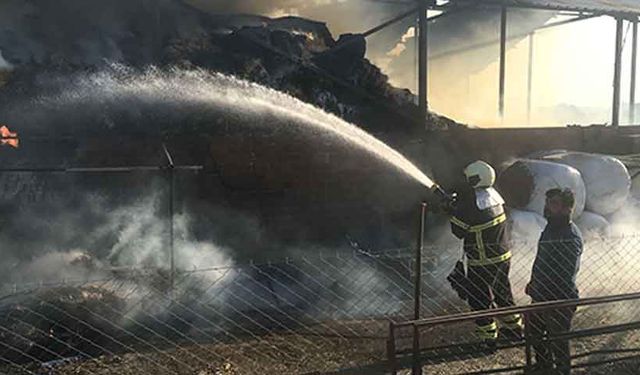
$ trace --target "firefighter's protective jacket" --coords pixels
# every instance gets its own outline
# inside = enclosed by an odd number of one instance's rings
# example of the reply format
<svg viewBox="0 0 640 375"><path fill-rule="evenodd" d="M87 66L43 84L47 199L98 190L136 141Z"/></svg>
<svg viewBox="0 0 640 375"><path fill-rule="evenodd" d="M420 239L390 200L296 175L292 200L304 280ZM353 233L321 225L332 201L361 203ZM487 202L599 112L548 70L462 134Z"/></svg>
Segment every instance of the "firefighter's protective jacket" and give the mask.
<svg viewBox="0 0 640 375"><path fill-rule="evenodd" d="M498 192L492 188L484 188L476 189L470 188L458 192L458 199L452 212L451 221L452 231L455 236L462 239L467 260L469 266L483 266L501 263L511 258L511 254L507 246L506 216L504 208L504 201Z"/></svg>

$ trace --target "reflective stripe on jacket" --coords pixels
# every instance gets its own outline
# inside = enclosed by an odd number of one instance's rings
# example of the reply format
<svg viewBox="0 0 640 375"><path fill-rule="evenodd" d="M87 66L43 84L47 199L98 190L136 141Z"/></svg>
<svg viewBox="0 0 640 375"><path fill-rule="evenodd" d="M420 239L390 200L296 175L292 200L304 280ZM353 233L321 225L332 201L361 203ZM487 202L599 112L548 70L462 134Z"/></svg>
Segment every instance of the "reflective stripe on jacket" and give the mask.
<svg viewBox="0 0 640 375"><path fill-rule="evenodd" d="M476 200L476 190L471 189L458 195L459 199L451 217L452 233L463 240L465 252L469 266L482 266L500 263L511 259L511 252L507 249L506 226L507 218L502 204L497 205L483 209L478 208Z"/></svg>

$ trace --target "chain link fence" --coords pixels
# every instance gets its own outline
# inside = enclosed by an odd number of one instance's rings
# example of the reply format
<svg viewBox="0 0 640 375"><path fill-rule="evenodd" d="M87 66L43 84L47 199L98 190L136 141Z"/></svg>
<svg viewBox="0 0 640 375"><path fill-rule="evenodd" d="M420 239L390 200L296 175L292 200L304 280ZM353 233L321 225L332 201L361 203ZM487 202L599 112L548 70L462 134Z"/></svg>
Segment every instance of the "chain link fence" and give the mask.
<svg viewBox="0 0 640 375"><path fill-rule="evenodd" d="M533 343L535 363L542 368L540 373L565 373L552 366L560 366L562 347L566 345L573 366L586 368L593 363L605 364L605 367L576 370L588 373L637 373L639 367L637 359L633 363L615 364L615 360L625 355L639 354L637 324L640 319L640 302L631 299L611 303L575 308L553 309L531 315L527 336ZM473 320L462 320L456 324L444 324L426 327L419 334L420 347L429 373L448 374L476 373L510 373L500 369L524 368L526 361L523 338L503 337L503 319L485 319L484 325L493 320L497 325L498 337L497 346L500 350L494 352L475 331ZM637 293L640 267L637 258L638 236L590 238L585 244L580 259L576 282L581 298L587 298ZM553 249L554 259L536 258L539 244L535 241L513 243L510 276L511 287L516 305L526 305L532 302L526 291L531 279L535 261L538 267L545 267L549 282L538 285L538 295L554 295L562 279L572 274L571 264L577 248L575 242L559 241L543 244ZM452 315L469 311L466 305L460 304L446 287L429 301L434 304L440 301L440 310L422 305L422 318L442 315ZM394 334L397 353L411 354L414 346L414 330L409 324ZM569 333L577 335L569 342L565 340L554 341L553 337ZM452 263L458 259L454 252L441 260L445 263ZM538 297L538 302L551 301L561 297ZM436 279L446 276L446 268L442 267L444 273L435 275ZM477 291L468 290L471 299Z"/></svg>
<svg viewBox="0 0 640 375"><path fill-rule="evenodd" d="M169 271L158 269L112 269L107 277L45 284L3 285L0 301L0 373L121 374L131 373L190 374L327 373L344 369L367 373L384 372L388 320L402 321L413 318L414 298L413 249L403 248L374 253L358 249L348 253L318 253L257 264L244 264L179 272L171 289ZM578 279L581 297L603 296L637 291L640 268L637 253L640 237L627 237L592 239L586 243ZM443 316L469 310L448 285L446 277L461 254L460 247L433 248L423 250L421 317ZM640 317L640 306L632 302L621 302L613 306L580 308L574 320L574 328L589 328L635 321ZM444 374L483 370L524 360L522 350L511 349L473 359L456 355L431 366L429 370ZM530 303L524 292L536 253L536 243L514 243L510 277L516 303L520 305ZM476 340L472 323L434 328L425 334L425 346L454 347ZM604 338L597 337L573 342L573 354L578 357L596 351L619 349L631 350L637 335L627 332ZM411 332L398 332L398 348L411 346Z"/></svg>

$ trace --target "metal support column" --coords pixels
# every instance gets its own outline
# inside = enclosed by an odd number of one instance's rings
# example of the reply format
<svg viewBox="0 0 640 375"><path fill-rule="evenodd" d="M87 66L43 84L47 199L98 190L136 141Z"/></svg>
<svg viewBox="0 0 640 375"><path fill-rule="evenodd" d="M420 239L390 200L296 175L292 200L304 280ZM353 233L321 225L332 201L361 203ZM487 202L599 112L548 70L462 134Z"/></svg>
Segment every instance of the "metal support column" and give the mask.
<svg viewBox="0 0 640 375"><path fill-rule="evenodd" d="M417 241L414 269L414 320L419 320L421 316L421 295L422 273L422 253L424 246L424 235L427 204L423 202L420 206ZM420 334L418 325L414 325L413 336L413 364L412 375L422 375L422 364L420 358Z"/></svg>
<svg viewBox="0 0 640 375"><path fill-rule="evenodd" d="M419 216L416 251L415 255L414 274L414 319L416 320L420 319L421 295L422 253L424 246L424 234L427 204L423 202L420 207Z"/></svg>
<svg viewBox="0 0 640 375"><path fill-rule="evenodd" d="M531 126L531 120L532 98L533 73L534 38L535 33L533 32L529 34L529 45L528 68L527 91L527 124Z"/></svg>
<svg viewBox="0 0 640 375"><path fill-rule="evenodd" d="M419 43L418 74L419 107L420 121L426 123L426 119L428 114L428 64L428 56L427 52L428 44L428 34L427 30L428 24L427 15L428 5L426 0L418 0L420 3L418 22Z"/></svg>
<svg viewBox="0 0 640 375"><path fill-rule="evenodd" d="M397 368L398 366L396 360L396 355L395 332L395 327L393 321L389 321L389 336L387 342L387 365L390 375L397 375Z"/></svg>
<svg viewBox="0 0 640 375"><path fill-rule="evenodd" d="M638 31L638 20L636 17L632 22L632 45L631 68L630 86L629 109L629 124L631 125L635 124L635 106L636 102L635 98L636 90L637 57Z"/></svg>
<svg viewBox="0 0 640 375"><path fill-rule="evenodd" d="M170 219L169 217L170 251L170 291L173 295L175 284L175 277L176 273L175 260L175 249L174 226L174 212L175 190L175 170L173 164L169 168L169 211Z"/></svg>
<svg viewBox="0 0 640 375"><path fill-rule="evenodd" d="M531 335L530 312L523 312L524 325L524 329L525 351L525 365L524 374L530 374L533 366L533 355Z"/></svg>
<svg viewBox="0 0 640 375"><path fill-rule="evenodd" d="M620 108L621 86L621 70L622 50L623 28L623 19L619 17L616 20L615 62L614 67L613 96L612 117L611 125L615 127L619 126L620 118Z"/></svg>
<svg viewBox="0 0 640 375"><path fill-rule="evenodd" d="M175 165L172 157L164 142L162 145L168 163L167 167L168 173L168 183L169 187L168 208L169 246L170 268L169 293L173 295L175 283L175 275L176 271L175 266L174 232L174 214L175 180Z"/></svg>
<svg viewBox="0 0 640 375"><path fill-rule="evenodd" d="M504 101L505 91L506 65L506 56L507 22L507 7L502 6L501 10L500 33L500 55L499 78L499 111L500 121L504 120L504 115L505 105Z"/></svg>

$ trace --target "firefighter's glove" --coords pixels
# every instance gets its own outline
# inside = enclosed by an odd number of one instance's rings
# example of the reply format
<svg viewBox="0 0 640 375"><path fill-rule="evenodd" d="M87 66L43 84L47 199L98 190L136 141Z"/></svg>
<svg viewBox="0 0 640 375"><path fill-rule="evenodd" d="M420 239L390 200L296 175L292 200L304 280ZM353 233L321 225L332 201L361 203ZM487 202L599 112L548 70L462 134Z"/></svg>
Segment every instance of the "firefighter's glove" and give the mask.
<svg viewBox="0 0 640 375"><path fill-rule="evenodd" d="M440 208L443 212L447 214L451 214L454 210L457 199L457 193L447 193L443 188L438 185L434 185L431 189L433 193L438 199L440 203Z"/></svg>
<svg viewBox="0 0 640 375"><path fill-rule="evenodd" d="M441 210L445 213L445 214L450 215L454 212L457 201L457 196L454 192L453 194L449 196L447 200L441 200L440 205Z"/></svg>

